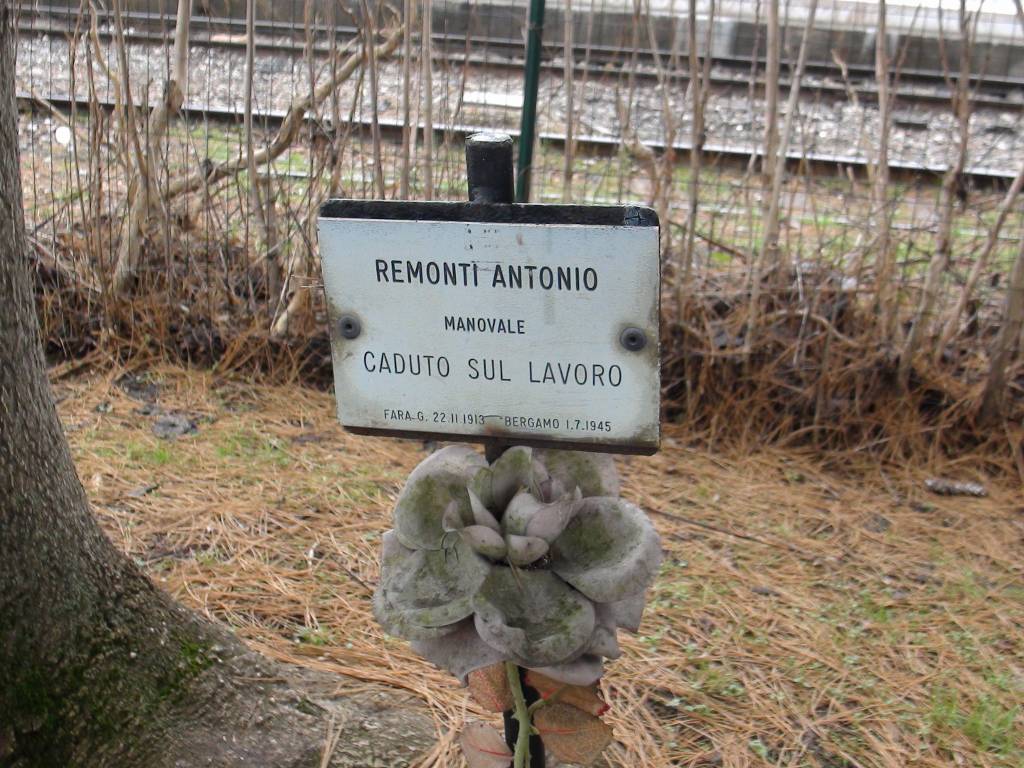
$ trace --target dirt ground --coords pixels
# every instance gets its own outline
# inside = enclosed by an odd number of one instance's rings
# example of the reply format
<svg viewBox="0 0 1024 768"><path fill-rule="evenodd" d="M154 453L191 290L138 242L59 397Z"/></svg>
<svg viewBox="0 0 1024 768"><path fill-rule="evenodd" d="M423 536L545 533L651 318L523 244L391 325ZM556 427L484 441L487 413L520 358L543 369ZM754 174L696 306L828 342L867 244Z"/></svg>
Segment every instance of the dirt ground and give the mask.
<svg viewBox="0 0 1024 768"><path fill-rule="evenodd" d="M881 466L862 454L814 456L769 449L739 456L689 447L682 427L669 427L659 456L620 460L626 496L648 509L668 553L638 636L625 637L623 658L611 664L604 684L616 737L608 759L616 766L809 766L813 767L1024 766L1024 496L1018 483L979 476L968 461L932 467ZM302 388L257 386L207 373L162 368L139 374L113 373L56 379L54 388L81 477L107 532L165 588L194 608L227 623L250 644L273 657L404 688L425 700L436 717L439 744L420 766L463 766L452 738L465 718L484 718L454 680L412 655L405 642L383 635L369 613L381 534L390 524L390 509L408 471L427 454L423 443L349 436L334 422L333 395ZM937 496L923 482L936 475L984 483L987 498Z"/></svg>

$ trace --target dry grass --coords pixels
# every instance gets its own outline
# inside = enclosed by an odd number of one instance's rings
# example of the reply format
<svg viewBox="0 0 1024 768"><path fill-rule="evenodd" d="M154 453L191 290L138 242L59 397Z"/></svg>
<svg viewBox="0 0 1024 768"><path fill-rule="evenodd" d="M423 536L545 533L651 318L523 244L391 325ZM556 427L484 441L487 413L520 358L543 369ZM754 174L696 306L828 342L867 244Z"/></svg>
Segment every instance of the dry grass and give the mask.
<svg viewBox="0 0 1024 768"><path fill-rule="evenodd" d="M617 741L609 757L619 766L1013 766L1024 766L1024 510L1019 485L984 477L970 462L926 467L881 465L859 454L806 455L775 449L737 456L688 448L685 433L673 426L658 457L621 461L627 495L649 509L669 551L639 637L627 637L624 657L611 665L605 684ZM56 390L81 477L109 534L171 593L196 608L229 624L243 639L274 657L350 675L350 685L379 680L421 696L436 717L439 745L422 765L462 765L450 735L475 708L453 680L414 657L403 642L384 636L371 618L368 599L377 575L379 539L404 476L425 454L422 444L347 436L334 422L332 396L303 388L263 386L162 367L134 381L152 386L150 406L118 385L118 373L56 381ZM988 484L986 499L937 497L923 489L924 476L943 473ZM163 441L151 432L157 408L197 419L197 433Z"/></svg>
<svg viewBox="0 0 1024 768"><path fill-rule="evenodd" d="M754 258L763 237L757 181L749 172L709 167L702 178L698 261L689 277L683 265L683 223L664 212L661 322L666 415L700 429L705 440L774 443L834 449L868 448L890 462L930 452L952 456L985 454L991 471L1024 474L1024 357L1014 351L1005 373L1005 417L997 430L980 414L996 336L1005 320L1004 293L1021 221L1016 211L958 333L938 356L919 354L906 389L897 382L900 351L934 247L935 190L930 184L894 184L892 248L901 254L891 288L899 333L884 331L876 304L874 245L864 238L875 210L860 181L823 175L791 178L787 193L803 202L787 216L785 253L800 269L754 281ZM151 228L135 290L119 293L110 289L123 183L121 170L109 167L103 184L82 183L69 148L55 165L44 144L25 152L22 173L29 200L38 310L47 351L55 359L70 360L92 354L111 356L136 367L159 359L260 375L276 383L296 379L328 385L331 380L325 299L314 237L304 228L328 193L330 153L322 140L307 135L291 149L277 188L278 237L262 236L246 175L221 182L204 195L182 195ZM579 157L576 201L611 203L626 200L653 202L642 162L622 156ZM953 305L987 235L1000 194L977 190L957 216L954 264L942 285L937 320ZM175 177L195 173L202 133L231 159L243 150L245 136L236 130L176 126L166 171ZM437 198L465 200L463 146L455 142L439 148ZM344 185L332 195L372 196L365 167L373 145L353 137L345 152ZM554 201L562 188L562 153L548 145L538 154L537 200ZM397 144L385 142L387 179L399 178ZM276 265L292 279L283 295L269 251L272 240L281 246ZM684 195L690 172L680 166L665 194ZM426 195L414 178L411 199ZM748 415L742 422L728 417L739 410ZM278 323L287 313L287 333Z"/></svg>

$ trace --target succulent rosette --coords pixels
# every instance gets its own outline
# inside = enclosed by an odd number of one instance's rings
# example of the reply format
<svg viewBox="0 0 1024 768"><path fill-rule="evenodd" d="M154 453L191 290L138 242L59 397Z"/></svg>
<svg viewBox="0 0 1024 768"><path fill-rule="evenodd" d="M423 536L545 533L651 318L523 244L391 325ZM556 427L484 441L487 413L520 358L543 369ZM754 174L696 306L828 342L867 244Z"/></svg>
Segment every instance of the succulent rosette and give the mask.
<svg viewBox="0 0 1024 768"><path fill-rule="evenodd" d="M638 630L646 593L663 557L658 536L643 511L618 497L619 481L610 455L512 447L491 465L471 447L455 445L442 449L424 460L410 476L394 509L394 529L384 534L381 576L373 601L375 616L388 633L410 640L416 652L465 681L471 672L507 660L567 684L589 686L601 676L604 659L618 658L617 629Z"/></svg>

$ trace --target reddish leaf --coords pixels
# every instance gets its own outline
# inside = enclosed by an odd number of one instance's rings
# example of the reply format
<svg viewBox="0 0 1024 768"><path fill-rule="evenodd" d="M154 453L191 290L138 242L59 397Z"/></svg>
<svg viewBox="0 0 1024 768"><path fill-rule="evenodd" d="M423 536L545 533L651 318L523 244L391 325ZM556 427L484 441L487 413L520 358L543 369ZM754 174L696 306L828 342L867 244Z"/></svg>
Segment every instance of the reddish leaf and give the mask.
<svg viewBox="0 0 1024 768"><path fill-rule="evenodd" d="M491 726L481 722L469 722L460 735L460 743L466 760L470 768L507 768L511 765L513 756L501 735Z"/></svg>
<svg viewBox="0 0 1024 768"><path fill-rule="evenodd" d="M542 707L534 714L534 724L543 741L545 748L561 761L586 766L592 764L609 744L612 739L612 729L600 719L571 705L560 702L556 702Z"/></svg>
<svg viewBox="0 0 1024 768"><path fill-rule="evenodd" d="M589 686L578 686L566 684L548 677L533 670L528 670L525 677L526 684L536 690L543 699L549 699L553 697L559 702L566 703L591 715L598 716L603 714L609 709L609 705L602 699L600 690L596 684Z"/></svg>
<svg viewBox="0 0 1024 768"><path fill-rule="evenodd" d="M468 676L468 686L471 697L482 707L487 711L496 713L511 709L514 705L513 697L510 689L504 661L471 671Z"/></svg>

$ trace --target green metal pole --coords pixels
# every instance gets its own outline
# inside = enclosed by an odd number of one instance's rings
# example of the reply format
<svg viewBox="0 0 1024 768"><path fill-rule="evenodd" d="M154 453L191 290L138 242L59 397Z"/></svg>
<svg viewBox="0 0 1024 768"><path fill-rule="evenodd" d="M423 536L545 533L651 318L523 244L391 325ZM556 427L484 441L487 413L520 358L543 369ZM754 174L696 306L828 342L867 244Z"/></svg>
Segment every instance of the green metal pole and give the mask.
<svg viewBox="0 0 1024 768"><path fill-rule="evenodd" d="M537 104L542 36L545 7L545 0L531 0L530 5L524 88L524 98L521 122L516 184L516 202L524 203L530 201L531 171L536 128Z"/></svg>

